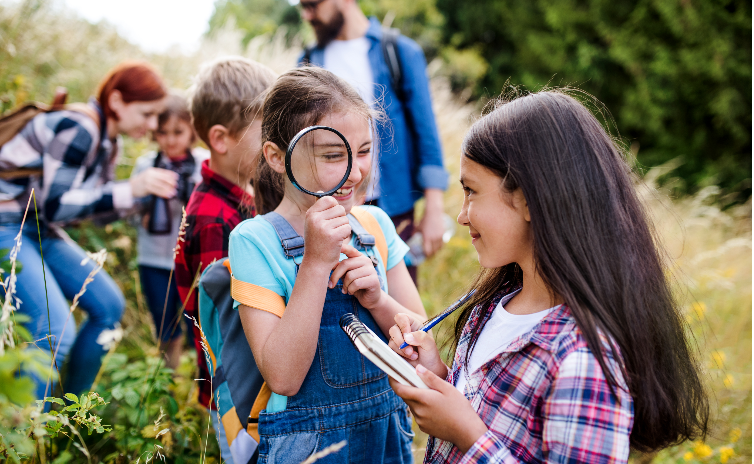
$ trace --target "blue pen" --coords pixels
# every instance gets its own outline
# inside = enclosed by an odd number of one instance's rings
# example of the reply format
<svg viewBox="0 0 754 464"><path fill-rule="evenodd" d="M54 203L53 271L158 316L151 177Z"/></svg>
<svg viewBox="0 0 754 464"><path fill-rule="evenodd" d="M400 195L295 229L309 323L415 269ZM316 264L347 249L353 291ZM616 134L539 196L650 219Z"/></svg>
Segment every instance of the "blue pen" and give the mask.
<svg viewBox="0 0 754 464"><path fill-rule="evenodd" d="M433 328L436 325L443 320L470 299L477 290L473 290L463 296L440 314L431 319L427 321L421 326L419 330L426 332ZM405 341L400 347L400 349L405 349L408 345Z"/></svg>

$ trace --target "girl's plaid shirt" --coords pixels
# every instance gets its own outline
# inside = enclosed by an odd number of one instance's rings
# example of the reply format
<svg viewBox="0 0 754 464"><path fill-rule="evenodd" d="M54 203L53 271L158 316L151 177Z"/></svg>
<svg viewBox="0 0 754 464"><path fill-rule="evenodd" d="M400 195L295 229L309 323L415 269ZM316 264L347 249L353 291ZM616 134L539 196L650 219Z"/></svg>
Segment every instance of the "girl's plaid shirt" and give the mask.
<svg viewBox="0 0 754 464"><path fill-rule="evenodd" d="M529 332L516 339L500 354L471 374L464 393L489 429L465 454L451 443L434 437L429 438L424 463L464 463L573 462L598 463L627 462L629 451L629 439L633 423L633 402L619 367L620 357L613 354L605 337L601 334L605 359L619 386L613 396L595 356L590 350L568 307L561 304ZM475 307L463 331L447 381L454 385L459 375L465 375L461 369L469 346L472 326L480 321L480 307ZM503 297L517 289L508 289L495 297L482 323L486 323L494 308Z"/></svg>

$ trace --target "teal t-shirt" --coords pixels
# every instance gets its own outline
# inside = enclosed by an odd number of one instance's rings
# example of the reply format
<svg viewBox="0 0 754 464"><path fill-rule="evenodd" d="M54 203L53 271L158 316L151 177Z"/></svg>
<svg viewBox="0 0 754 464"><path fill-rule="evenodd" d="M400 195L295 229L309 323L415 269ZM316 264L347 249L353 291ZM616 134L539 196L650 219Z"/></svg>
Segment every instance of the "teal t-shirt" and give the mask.
<svg viewBox="0 0 754 464"><path fill-rule="evenodd" d="M296 262L286 257L277 234L273 226L260 216L242 222L230 234L229 257L233 274L236 279L269 289L283 297L287 305L296 279ZM391 220L384 211L374 206L361 206L377 220L386 239L388 250L388 264L383 263L381 256L375 246L374 253L383 271L391 269L402 261L409 248L398 235ZM273 392L266 407L268 413L280 412L286 409L288 398ZM355 247L355 237L352 233L350 244ZM340 254L340 261L346 259L346 255ZM234 308L238 307L238 302L234 300ZM384 283L387 290L387 278ZM301 258L296 258L299 263Z"/></svg>
<svg viewBox="0 0 754 464"><path fill-rule="evenodd" d="M293 260L286 257L274 227L260 216L241 222L230 234L229 256L233 273L235 278L273 291L284 298L286 305L290 297L296 279L296 265ZM386 266L375 247L374 253L382 269L388 271L402 261L409 248L398 235L392 222L385 212L374 206L361 206L364 210L370 213L378 222L386 239L388 250L388 262ZM355 237L352 233L350 244L355 247ZM346 255L340 254L340 260L346 259ZM234 307L238 307L238 302L234 302ZM300 263L300 257L296 260Z"/></svg>

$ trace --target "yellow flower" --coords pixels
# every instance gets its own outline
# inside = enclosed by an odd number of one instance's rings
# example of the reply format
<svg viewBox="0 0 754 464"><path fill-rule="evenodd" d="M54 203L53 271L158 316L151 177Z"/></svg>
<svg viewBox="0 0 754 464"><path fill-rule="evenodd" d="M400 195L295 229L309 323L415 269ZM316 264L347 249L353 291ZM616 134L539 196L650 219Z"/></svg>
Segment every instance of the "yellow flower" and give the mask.
<svg viewBox="0 0 754 464"><path fill-rule="evenodd" d="M731 430L729 436L731 443L735 443L736 442L741 438L742 432L740 428L733 428L735 429Z"/></svg>
<svg viewBox="0 0 754 464"><path fill-rule="evenodd" d="M726 388L730 388L735 382L735 380L733 376L729 374L724 378L723 382Z"/></svg>
<svg viewBox="0 0 754 464"><path fill-rule="evenodd" d="M685 461L689 461L693 459L693 453L689 451L684 454L683 458Z"/></svg>
<svg viewBox="0 0 754 464"><path fill-rule="evenodd" d="M716 350L711 353L711 358L717 367L723 367L726 357L725 353L719 350Z"/></svg>
<svg viewBox="0 0 754 464"><path fill-rule="evenodd" d="M730 459L730 457L734 456L735 454L734 450L730 447L721 447L719 451L720 451L720 462L724 464Z"/></svg>
<svg viewBox="0 0 754 464"><path fill-rule="evenodd" d="M712 448L708 445L698 441L695 444L693 451L696 456L703 459L712 456L713 452Z"/></svg>
<svg viewBox="0 0 754 464"><path fill-rule="evenodd" d="M693 313L696 317L700 321L704 319L704 315L707 310L706 304L703 302L696 302L692 304L691 309Z"/></svg>

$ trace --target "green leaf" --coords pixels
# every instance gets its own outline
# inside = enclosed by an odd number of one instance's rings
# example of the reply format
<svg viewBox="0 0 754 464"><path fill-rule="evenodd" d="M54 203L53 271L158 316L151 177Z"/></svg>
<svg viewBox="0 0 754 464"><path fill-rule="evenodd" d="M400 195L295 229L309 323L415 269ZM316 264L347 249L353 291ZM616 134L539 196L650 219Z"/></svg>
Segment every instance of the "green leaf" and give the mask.
<svg viewBox="0 0 754 464"><path fill-rule="evenodd" d="M65 404L63 400L59 398L55 397L46 397L45 400L47 402L54 403L65 406Z"/></svg>
<svg viewBox="0 0 754 464"><path fill-rule="evenodd" d="M133 390L128 390L125 394L125 400L127 404L133 407L135 407L139 404L140 398L139 394Z"/></svg>
<svg viewBox="0 0 754 464"><path fill-rule="evenodd" d="M72 393L67 393L63 396L70 401L75 403L79 403L79 401L78 396Z"/></svg>
<svg viewBox="0 0 754 464"><path fill-rule="evenodd" d="M168 396L168 414L172 417L173 417L178 413L179 407L177 401L172 397L174 396Z"/></svg>
<svg viewBox="0 0 754 464"><path fill-rule="evenodd" d="M65 464L69 462L73 459L73 456L69 451L65 450L53 461L52 460L52 464Z"/></svg>
<svg viewBox="0 0 754 464"><path fill-rule="evenodd" d="M116 386L111 390L111 394L114 399L119 401L123 399L125 392L123 388L119 385L117 386Z"/></svg>

